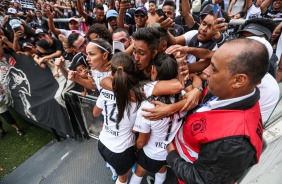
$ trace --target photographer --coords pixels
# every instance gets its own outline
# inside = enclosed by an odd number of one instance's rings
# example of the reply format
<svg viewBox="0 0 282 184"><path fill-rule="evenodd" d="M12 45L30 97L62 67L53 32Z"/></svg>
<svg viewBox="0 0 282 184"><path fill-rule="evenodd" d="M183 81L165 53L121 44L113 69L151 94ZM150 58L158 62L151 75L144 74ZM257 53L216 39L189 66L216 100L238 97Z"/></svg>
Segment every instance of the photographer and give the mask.
<svg viewBox="0 0 282 184"><path fill-rule="evenodd" d="M21 51L22 46L24 42L29 42L33 44L35 44L35 33L33 29L29 26L23 23L20 20L14 19L10 21L9 24L10 25L12 29L14 34L13 45L13 49L15 52L20 51Z"/></svg>

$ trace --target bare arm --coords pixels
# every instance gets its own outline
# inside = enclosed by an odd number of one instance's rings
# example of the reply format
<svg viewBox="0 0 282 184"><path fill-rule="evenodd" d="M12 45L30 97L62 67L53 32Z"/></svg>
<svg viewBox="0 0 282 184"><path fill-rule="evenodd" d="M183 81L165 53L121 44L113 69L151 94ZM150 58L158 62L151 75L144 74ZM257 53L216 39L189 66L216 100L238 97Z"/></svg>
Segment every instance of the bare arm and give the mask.
<svg viewBox="0 0 282 184"><path fill-rule="evenodd" d="M124 18L126 10L130 8L130 3L126 2L128 1L123 0L120 2L120 6L119 15L117 20L117 24L118 28L123 28L127 30L129 30L129 26L125 24L124 23Z"/></svg>
<svg viewBox="0 0 282 184"><path fill-rule="evenodd" d="M18 32L14 33L14 36L13 47L12 47L15 52L22 50L21 49L19 43L18 45L18 41L20 37L22 34L19 30Z"/></svg>
<svg viewBox="0 0 282 184"><path fill-rule="evenodd" d="M267 10L268 7L272 4L273 0L265 0L261 5L260 7L261 9L262 14L264 14Z"/></svg>
<svg viewBox="0 0 282 184"><path fill-rule="evenodd" d="M231 15L231 11L233 6L235 2L235 0L232 0L229 5L227 12L230 17Z"/></svg>
<svg viewBox="0 0 282 184"><path fill-rule="evenodd" d="M282 80L282 56L281 54L280 61L279 62L277 71L276 76L276 80L277 82L281 82Z"/></svg>
<svg viewBox="0 0 282 184"><path fill-rule="evenodd" d="M93 109L93 116L96 117L97 117L102 113L103 109L101 109L95 105Z"/></svg>
<svg viewBox="0 0 282 184"><path fill-rule="evenodd" d="M214 52L207 49L201 48L192 47L177 45L172 45L174 46L170 46L165 52L168 54L173 54L179 52L181 54L176 57L182 57L186 55L186 54L190 54L195 56L197 58L205 59L209 59L213 56Z"/></svg>
<svg viewBox="0 0 282 184"><path fill-rule="evenodd" d="M246 9L246 13L247 11L250 7L251 7L253 2L251 1L253 0L246 0L246 7L245 5Z"/></svg>
<svg viewBox="0 0 282 184"><path fill-rule="evenodd" d="M13 48L13 43L9 41L7 37L3 36L2 37L2 41L7 44L10 48Z"/></svg>
<svg viewBox="0 0 282 184"><path fill-rule="evenodd" d="M141 149L142 148L147 144L150 137L150 133L143 133L139 132L139 134L136 144L137 149Z"/></svg>
<svg viewBox="0 0 282 184"><path fill-rule="evenodd" d="M183 87L182 85L178 79L172 79L170 80L164 80L158 81L154 87L152 94L156 96L169 95L173 94L177 94L181 92L182 89L183 91Z"/></svg>
<svg viewBox="0 0 282 184"><path fill-rule="evenodd" d="M74 71L69 71L68 74L68 79L73 81L87 88L93 90L91 89L96 89L96 87L92 81L88 79L80 78L76 72Z"/></svg>
<svg viewBox="0 0 282 184"><path fill-rule="evenodd" d="M9 16L5 16L2 23L2 28L5 28L7 23L8 17Z"/></svg>
<svg viewBox="0 0 282 184"><path fill-rule="evenodd" d="M58 68L62 71L61 72L66 79L68 76L68 71L63 65L63 64L65 60L62 56L60 58L56 58L55 61L55 65L59 67Z"/></svg>
<svg viewBox="0 0 282 184"><path fill-rule="evenodd" d="M52 32L56 35L62 34L61 33L61 31L55 27L54 20L53 22L54 15L49 11L51 10L46 10L48 9L44 10L44 12L48 18L48 24L49 28L51 31Z"/></svg>
<svg viewBox="0 0 282 184"><path fill-rule="evenodd" d="M62 53L62 51L61 50L57 50L55 53L48 55L47 55L42 58L47 59L52 59L58 57L60 57Z"/></svg>
<svg viewBox="0 0 282 184"><path fill-rule="evenodd" d="M197 62L188 64L189 71L190 73L201 72L210 65L210 61L212 60L209 59L202 59Z"/></svg>
<svg viewBox="0 0 282 184"><path fill-rule="evenodd" d="M89 16L85 11L84 12L81 4L81 0L77 0L77 8L80 15L84 17L82 18L86 19L84 20L87 21Z"/></svg>
<svg viewBox="0 0 282 184"><path fill-rule="evenodd" d="M182 15L188 28L190 29L195 25L195 21L193 17L190 12L191 7L190 6L190 2L189 4L188 0L182 0L182 5L181 3L182 9Z"/></svg>

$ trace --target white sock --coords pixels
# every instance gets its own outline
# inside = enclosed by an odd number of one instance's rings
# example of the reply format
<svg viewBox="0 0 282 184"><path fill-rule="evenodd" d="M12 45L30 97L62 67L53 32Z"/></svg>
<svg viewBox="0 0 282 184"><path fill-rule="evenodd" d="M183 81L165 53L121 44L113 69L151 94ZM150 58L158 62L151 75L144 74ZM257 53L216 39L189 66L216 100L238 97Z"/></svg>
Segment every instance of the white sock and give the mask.
<svg viewBox="0 0 282 184"><path fill-rule="evenodd" d="M117 175L117 174L114 168L110 165L109 166L110 170L112 171L112 175Z"/></svg>
<svg viewBox="0 0 282 184"><path fill-rule="evenodd" d="M129 184L140 184L142 180L143 177L140 177L138 176L134 173L133 173L131 178Z"/></svg>
<svg viewBox="0 0 282 184"><path fill-rule="evenodd" d="M115 184L127 184L127 181L123 183L118 180L120 179L117 179Z"/></svg>
<svg viewBox="0 0 282 184"><path fill-rule="evenodd" d="M166 178L167 171L163 172L165 173L156 173L155 176L155 180L154 184L163 184Z"/></svg>

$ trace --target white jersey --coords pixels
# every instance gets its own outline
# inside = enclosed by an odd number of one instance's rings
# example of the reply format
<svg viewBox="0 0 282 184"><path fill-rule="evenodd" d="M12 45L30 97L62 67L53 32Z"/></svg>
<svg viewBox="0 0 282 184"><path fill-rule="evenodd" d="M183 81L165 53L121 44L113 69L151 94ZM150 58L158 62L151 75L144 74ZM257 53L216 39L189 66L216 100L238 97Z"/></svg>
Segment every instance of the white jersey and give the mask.
<svg viewBox="0 0 282 184"><path fill-rule="evenodd" d="M177 113L168 117L156 121L152 121L145 119L142 115L147 113L140 109L145 108L155 108L154 104L153 104L146 100L147 101L143 101L137 113L137 117L134 126L133 130L143 133L150 133L150 137L148 142L143 148L146 155L150 158L154 160L159 160L161 161L166 160L167 152L166 148L169 143L173 140L179 128L181 127L183 118L186 113ZM152 95L153 88L156 82L145 85L144 90L147 96ZM171 98L171 101L174 102L174 98Z"/></svg>
<svg viewBox="0 0 282 184"><path fill-rule="evenodd" d="M198 32L198 30L193 30L189 31L184 34L183 35L185 39L185 45L188 46L191 40ZM196 57L194 55L188 54L187 55L187 61L188 63L192 63L196 62ZM214 48L211 50L214 51L218 49L218 45L216 44ZM203 45L201 44L203 43L199 42L199 46Z"/></svg>
<svg viewBox="0 0 282 184"><path fill-rule="evenodd" d="M130 103L129 110L130 117L128 117L127 109L125 109L124 115L122 120L118 123L118 130L117 127L117 119L118 109L117 109L115 96L113 92L108 90L102 89L96 103L97 107L103 109L102 113L104 117L104 122L102 130L99 137L100 141L111 151L116 153L120 153L124 151L135 144L135 136L132 130L136 116L136 112L134 112L136 107L136 103Z"/></svg>
<svg viewBox="0 0 282 184"><path fill-rule="evenodd" d="M99 91L102 89L100 85L100 81L106 77L110 76L111 72L112 71L106 72L101 72L97 70L92 70L92 74L93 80L94 80L98 90Z"/></svg>
<svg viewBox="0 0 282 184"><path fill-rule="evenodd" d="M247 15L245 19L247 20L257 18L263 17L261 15L261 9L260 7L256 7L253 3L252 5L247 11Z"/></svg>

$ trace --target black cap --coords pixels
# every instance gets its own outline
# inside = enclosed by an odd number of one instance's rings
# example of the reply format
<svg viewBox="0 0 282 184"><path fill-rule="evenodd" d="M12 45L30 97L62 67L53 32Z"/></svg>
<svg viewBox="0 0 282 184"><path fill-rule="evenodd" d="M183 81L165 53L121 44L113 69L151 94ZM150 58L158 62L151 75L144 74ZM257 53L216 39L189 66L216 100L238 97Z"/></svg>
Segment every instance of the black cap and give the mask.
<svg viewBox="0 0 282 184"><path fill-rule="evenodd" d="M29 42L24 42L22 46L23 51L25 48L33 48L34 47L33 44L32 44Z"/></svg>
<svg viewBox="0 0 282 184"><path fill-rule="evenodd" d="M200 13L200 16L205 15L206 15L211 12L214 7L214 5L213 4L209 4L205 6Z"/></svg>
<svg viewBox="0 0 282 184"><path fill-rule="evenodd" d="M251 24L248 24L241 30L236 33L249 32L257 36L260 36L265 35L267 38L267 40L271 40L270 39L272 35L271 31L266 27L258 24L253 23L249 23Z"/></svg>
<svg viewBox="0 0 282 184"><path fill-rule="evenodd" d="M45 40L38 40L40 41L36 42L36 45L40 47L46 51L48 54L49 49L50 51L50 46L48 42Z"/></svg>
<svg viewBox="0 0 282 184"><path fill-rule="evenodd" d="M81 65L85 65L83 66L88 67L86 59L86 55L81 52L80 52L76 54L73 58L70 66L69 69L75 71L78 66Z"/></svg>

